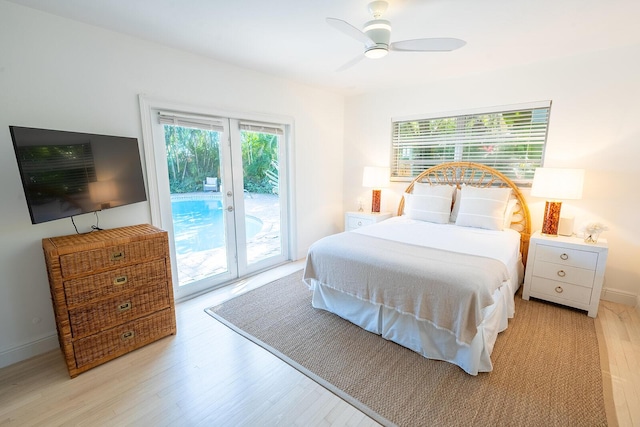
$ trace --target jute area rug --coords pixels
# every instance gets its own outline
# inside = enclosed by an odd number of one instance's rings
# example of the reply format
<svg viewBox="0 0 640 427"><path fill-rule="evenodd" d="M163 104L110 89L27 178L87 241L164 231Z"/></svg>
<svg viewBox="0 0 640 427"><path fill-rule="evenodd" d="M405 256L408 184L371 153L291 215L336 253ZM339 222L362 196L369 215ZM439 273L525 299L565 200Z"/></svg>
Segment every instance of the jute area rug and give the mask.
<svg viewBox="0 0 640 427"><path fill-rule="evenodd" d="M373 417L384 424L407 426L607 426L597 339L593 320L584 313L536 301L525 301L516 296L516 316L510 322L508 329L499 335L492 354L493 372L471 376L456 366L446 362L429 360L394 343L368 332L333 314L311 307L311 292L301 280L302 272L297 272L207 310L212 316L267 349Z"/></svg>

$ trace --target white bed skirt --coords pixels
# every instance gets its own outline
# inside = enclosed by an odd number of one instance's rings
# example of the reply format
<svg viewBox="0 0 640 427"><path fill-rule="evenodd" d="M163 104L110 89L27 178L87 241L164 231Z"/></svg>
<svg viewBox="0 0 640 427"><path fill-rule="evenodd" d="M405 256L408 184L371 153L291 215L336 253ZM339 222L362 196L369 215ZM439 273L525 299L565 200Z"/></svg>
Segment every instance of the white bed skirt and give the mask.
<svg viewBox="0 0 640 427"><path fill-rule="evenodd" d="M336 314L368 331L379 335L414 351L427 358L446 361L455 364L471 375L476 375L480 372L489 372L494 368L490 358L498 333L506 329L508 325L508 319L514 315L514 294L517 289L506 283L494 293L494 304L484 309L484 319L470 345L459 343L451 332L437 327L428 321L418 319L412 315L399 312L393 309L361 300L330 287L311 278L310 288L313 292L312 303L314 308L323 309Z"/></svg>

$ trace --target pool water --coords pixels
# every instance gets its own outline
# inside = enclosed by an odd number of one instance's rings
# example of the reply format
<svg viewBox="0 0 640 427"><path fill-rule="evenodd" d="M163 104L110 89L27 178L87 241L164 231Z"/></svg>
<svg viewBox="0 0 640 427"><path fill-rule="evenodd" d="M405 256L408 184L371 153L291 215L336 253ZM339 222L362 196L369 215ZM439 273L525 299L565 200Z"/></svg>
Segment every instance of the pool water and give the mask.
<svg viewBox="0 0 640 427"><path fill-rule="evenodd" d="M194 200L189 199L172 201L172 212L176 253L181 254L204 251L225 246L224 212L221 201L216 199ZM255 217L246 215L246 224L247 242L259 232L262 227L262 221Z"/></svg>

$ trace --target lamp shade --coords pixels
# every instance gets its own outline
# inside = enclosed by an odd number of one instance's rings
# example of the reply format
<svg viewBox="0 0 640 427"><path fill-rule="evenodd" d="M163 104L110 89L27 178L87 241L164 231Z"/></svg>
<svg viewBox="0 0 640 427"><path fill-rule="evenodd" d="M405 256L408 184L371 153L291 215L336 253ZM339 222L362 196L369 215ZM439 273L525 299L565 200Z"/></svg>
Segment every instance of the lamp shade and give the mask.
<svg viewBox="0 0 640 427"><path fill-rule="evenodd" d="M388 187L390 182L389 178L390 172L390 168L386 167L379 167L365 166L363 173L363 187L378 189Z"/></svg>
<svg viewBox="0 0 640 427"><path fill-rule="evenodd" d="M536 168L531 189L531 196L555 200L576 199L581 199L582 195L584 178L584 169L551 168Z"/></svg>

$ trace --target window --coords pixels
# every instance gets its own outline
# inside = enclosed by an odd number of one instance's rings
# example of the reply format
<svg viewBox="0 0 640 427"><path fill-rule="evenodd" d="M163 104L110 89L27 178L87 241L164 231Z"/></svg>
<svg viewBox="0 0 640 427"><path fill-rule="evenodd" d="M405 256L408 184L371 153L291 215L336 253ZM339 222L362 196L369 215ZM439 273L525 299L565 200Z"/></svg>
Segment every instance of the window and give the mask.
<svg viewBox="0 0 640 427"><path fill-rule="evenodd" d="M533 103L479 110L408 118L392 119L392 144L391 179L395 181L410 181L425 170L440 163L454 161L467 161L485 164L501 172L518 184L530 185L533 179L535 168L541 166L546 142L551 101Z"/></svg>

